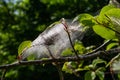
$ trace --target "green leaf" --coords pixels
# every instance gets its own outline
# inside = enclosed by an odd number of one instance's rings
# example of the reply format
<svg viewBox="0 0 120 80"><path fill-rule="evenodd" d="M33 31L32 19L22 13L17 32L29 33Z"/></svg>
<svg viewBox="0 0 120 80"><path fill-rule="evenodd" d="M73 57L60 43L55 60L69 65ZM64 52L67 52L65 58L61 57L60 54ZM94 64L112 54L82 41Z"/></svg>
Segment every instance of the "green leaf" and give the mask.
<svg viewBox="0 0 120 80"><path fill-rule="evenodd" d="M57 21L51 24L51 25L46 28L49 29L54 26L61 23L60 21Z"/></svg>
<svg viewBox="0 0 120 80"><path fill-rule="evenodd" d="M98 76L100 80L104 80L104 72L100 71L96 71L96 75Z"/></svg>
<svg viewBox="0 0 120 80"><path fill-rule="evenodd" d="M80 61L78 66L79 68L83 66L84 61Z"/></svg>
<svg viewBox="0 0 120 80"><path fill-rule="evenodd" d="M79 54L83 54L85 52L85 48L81 42L76 41L74 47L76 51L78 51Z"/></svg>
<svg viewBox="0 0 120 80"><path fill-rule="evenodd" d="M112 9L107 12L106 13L106 14L110 20L113 25L114 30L115 29L117 37L120 39L120 9L116 8L117 9Z"/></svg>
<svg viewBox="0 0 120 80"><path fill-rule="evenodd" d="M110 5L105 6L101 9L100 14L101 15L103 15L108 11L115 8L115 6L110 4Z"/></svg>
<svg viewBox="0 0 120 80"><path fill-rule="evenodd" d="M89 70L93 69L93 65L87 65L82 69L85 70Z"/></svg>
<svg viewBox="0 0 120 80"><path fill-rule="evenodd" d="M70 62L71 67L75 69L76 67L77 69L77 63L75 62Z"/></svg>
<svg viewBox="0 0 120 80"><path fill-rule="evenodd" d="M92 45L87 47L86 48L86 54L88 52L92 52L94 50L92 49L96 47Z"/></svg>
<svg viewBox="0 0 120 80"><path fill-rule="evenodd" d="M62 71L66 71L64 72L72 74L73 72L71 68L72 67L67 67L72 65L71 64L70 62L65 62L62 68Z"/></svg>
<svg viewBox="0 0 120 80"><path fill-rule="evenodd" d="M103 7L100 12L100 15L98 16L98 20L101 24L103 22L107 23L108 22L106 17L105 14L106 12L116 7L112 5L106 5L108 6Z"/></svg>
<svg viewBox="0 0 120 80"><path fill-rule="evenodd" d="M96 75L95 72L91 71L89 71L85 73L85 80L95 80Z"/></svg>
<svg viewBox="0 0 120 80"><path fill-rule="evenodd" d="M94 65L93 64L89 64L91 65L88 65L89 70L91 70L95 69ZM87 68L86 66L85 68Z"/></svg>
<svg viewBox="0 0 120 80"><path fill-rule="evenodd" d="M13 69L12 69L6 73L5 76L5 77L9 77L14 76L12 77L17 77L18 73L18 71Z"/></svg>
<svg viewBox="0 0 120 80"><path fill-rule="evenodd" d="M61 54L61 56L70 56L74 55L74 54L70 48L68 48L64 50Z"/></svg>
<svg viewBox="0 0 120 80"><path fill-rule="evenodd" d="M97 64L103 63L107 64L105 63L107 62L101 59L97 58L98 59L94 59L92 63L92 64L95 68Z"/></svg>
<svg viewBox="0 0 120 80"><path fill-rule="evenodd" d="M103 72L107 69L104 67L100 67L95 71L101 71Z"/></svg>
<svg viewBox="0 0 120 80"><path fill-rule="evenodd" d="M117 75L119 80L120 80L120 73L117 74L119 75Z"/></svg>
<svg viewBox="0 0 120 80"><path fill-rule="evenodd" d="M113 15L111 14L115 15L119 13L117 12L116 14L117 9L116 11L117 7L116 9L115 6L111 5L106 5L108 6L103 7L101 11L99 16L97 16L95 20L97 23L97 25L94 25L93 28L96 33L102 37L106 39L113 39L117 38L116 35L115 30L114 32L114 28L112 22L111 23L108 17L108 15Z"/></svg>
<svg viewBox="0 0 120 80"><path fill-rule="evenodd" d="M35 60L35 57L37 57L33 54L32 54L28 56L27 59L28 60Z"/></svg>
<svg viewBox="0 0 120 80"><path fill-rule="evenodd" d="M77 63L75 62L65 62L62 68L62 71L66 71L64 72L69 73L71 74L75 71L77 67Z"/></svg>
<svg viewBox="0 0 120 80"><path fill-rule="evenodd" d="M86 65L84 68L81 66L74 70L79 71L83 71L90 70L89 66Z"/></svg>
<svg viewBox="0 0 120 80"><path fill-rule="evenodd" d="M18 48L18 55L19 55L26 49L30 47L32 42L30 41L25 41L21 43Z"/></svg>
<svg viewBox="0 0 120 80"><path fill-rule="evenodd" d="M85 13L81 14L76 17L75 17L73 21L78 21L84 25L87 26L92 26L94 23L92 21L93 16L89 14Z"/></svg>
<svg viewBox="0 0 120 80"><path fill-rule="evenodd" d="M120 9L118 8L114 8L110 10L105 13L106 15L110 17L114 17L120 19Z"/></svg>
<svg viewBox="0 0 120 80"><path fill-rule="evenodd" d="M93 28L94 31L103 38L108 39L116 39L115 32L101 25L94 25Z"/></svg>
<svg viewBox="0 0 120 80"><path fill-rule="evenodd" d="M114 47L119 45L119 43L117 43L113 42L115 43L110 43L106 48L106 50L108 50Z"/></svg>
<svg viewBox="0 0 120 80"><path fill-rule="evenodd" d="M74 21L79 20L81 23L81 21L86 20L93 18L93 16L89 14L85 13L81 14L80 14L76 17L75 17L73 21L76 20Z"/></svg>

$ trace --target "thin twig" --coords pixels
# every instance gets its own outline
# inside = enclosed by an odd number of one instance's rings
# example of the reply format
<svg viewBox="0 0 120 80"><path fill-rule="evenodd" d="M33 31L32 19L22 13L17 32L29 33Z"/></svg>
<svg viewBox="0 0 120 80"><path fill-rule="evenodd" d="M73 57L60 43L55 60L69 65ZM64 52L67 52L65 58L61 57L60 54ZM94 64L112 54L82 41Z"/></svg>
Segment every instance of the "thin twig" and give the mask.
<svg viewBox="0 0 120 80"><path fill-rule="evenodd" d="M68 29L68 25L65 20L66 19L62 18L61 22L64 26L66 28L64 28L67 34L72 48L77 58L79 59L79 57L77 51L76 51L72 42L72 40Z"/></svg>
<svg viewBox="0 0 120 80"><path fill-rule="evenodd" d="M77 51L75 49L70 36L69 32L67 32L69 39L71 46L77 58L79 59L79 57Z"/></svg>
<svg viewBox="0 0 120 80"><path fill-rule="evenodd" d="M91 52L87 53L88 54L95 53L96 52L105 46L107 46L105 45L111 41L112 40L108 40L101 45L95 49Z"/></svg>

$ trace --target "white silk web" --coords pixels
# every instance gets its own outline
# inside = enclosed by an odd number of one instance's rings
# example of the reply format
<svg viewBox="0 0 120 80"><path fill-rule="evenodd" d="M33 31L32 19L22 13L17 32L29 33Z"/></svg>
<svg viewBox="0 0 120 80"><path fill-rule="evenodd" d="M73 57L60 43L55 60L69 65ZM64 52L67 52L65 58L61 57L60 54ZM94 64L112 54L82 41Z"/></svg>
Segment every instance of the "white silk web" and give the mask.
<svg viewBox="0 0 120 80"><path fill-rule="evenodd" d="M52 57L56 58L61 56L60 55L64 49L65 50L66 48L70 48L71 46L67 32L65 30L65 26L61 23L57 23L59 24L56 24L52 27L48 28L42 33L32 42L32 46L24 51L23 52L21 56L22 60L23 60L29 56L32 55L36 56L35 57L35 59L39 59L44 58ZM68 26L67 31L68 29L73 45L76 39L82 40L81 39L83 38L85 31L84 33L83 27L78 21L74 21L74 22L71 20L65 20Z"/></svg>

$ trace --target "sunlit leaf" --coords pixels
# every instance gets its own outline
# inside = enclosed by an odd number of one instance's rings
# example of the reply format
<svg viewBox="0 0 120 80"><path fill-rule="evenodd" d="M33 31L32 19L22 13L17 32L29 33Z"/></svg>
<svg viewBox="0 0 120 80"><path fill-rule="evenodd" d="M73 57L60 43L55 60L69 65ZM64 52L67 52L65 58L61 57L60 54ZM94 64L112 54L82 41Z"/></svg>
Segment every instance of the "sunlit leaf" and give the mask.
<svg viewBox="0 0 120 80"><path fill-rule="evenodd" d="M32 42L30 41L25 41L21 43L18 48L18 55L19 55L26 49L30 47Z"/></svg>
<svg viewBox="0 0 120 80"><path fill-rule="evenodd" d="M58 24L62 23L59 21L57 21L53 23L49 26L48 27L47 29L49 29L57 24Z"/></svg>
<svg viewBox="0 0 120 80"><path fill-rule="evenodd" d="M102 63L106 64L106 61L105 61L101 59L97 58L98 59L94 59L92 63L93 66L96 67L96 65Z"/></svg>
<svg viewBox="0 0 120 80"><path fill-rule="evenodd" d="M27 60L35 60L35 55L33 54L29 56L28 55Z"/></svg>
<svg viewBox="0 0 120 80"><path fill-rule="evenodd" d="M108 11L114 8L115 8L115 6L110 4L108 5L103 7L100 12L100 15L103 15Z"/></svg>
<svg viewBox="0 0 120 80"><path fill-rule="evenodd" d="M61 56L69 56L74 55L74 54L70 48L68 48L64 50L61 54Z"/></svg>
<svg viewBox="0 0 120 80"><path fill-rule="evenodd" d="M98 20L100 23L105 22L107 23L108 22L106 17L105 14L106 12L116 7L112 5L108 5L104 7L103 7L101 11L100 10L100 15L98 16Z"/></svg>
<svg viewBox="0 0 120 80"><path fill-rule="evenodd" d="M113 25L114 30L115 29L117 37L120 39L120 9L116 8L117 9L112 9L107 12L106 13L106 14L110 20Z"/></svg>
<svg viewBox="0 0 120 80"><path fill-rule="evenodd" d="M108 39L116 39L115 32L101 25L94 25L93 28L94 31L103 38Z"/></svg>
<svg viewBox="0 0 120 80"><path fill-rule="evenodd" d="M62 68L62 70L66 72L67 73L73 74L71 73L75 72L73 71L76 70L77 66L77 63L75 62L65 62Z"/></svg>
<svg viewBox="0 0 120 80"><path fill-rule="evenodd" d="M104 80L104 72L100 71L96 71L96 75L98 76L100 80Z"/></svg>
<svg viewBox="0 0 120 80"><path fill-rule="evenodd" d="M106 48L106 50L108 50L119 45L119 43L117 43L113 42L115 43L110 43Z"/></svg>
<svg viewBox="0 0 120 80"><path fill-rule="evenodd" d="M77 63L75 62L70 62L71 67L75 69L77 67Z"/></svg>
<svg viewBox="0 0 120 80"><path fill-rule="evenodd" d="M85 76L85 80L95 80L96 75L95 72L91 71L87 71L89 72L86 72L84 78Z"/></svg>
<svg viewBox="0 0 120 80"><path fill-rule="evenodd" d="M82 67L83 63L84 63L84 61L80 61L78 67Z"/></svg>
<svg viewBox="0 0 120 80"><path fill-rule="evenodd" d="M88 52L92 52L94 50L92 49L96 47L92 45L87 47L86 48L87 53Z"/></svg>
<svg viewBox="0 0 120 80"><path fill-rule="evenodd" d="M74 18L75 22L77 20L81 21L86 20L93 18L93 16L89 14L85 13L84 13L82 14L81 14Z"/></svg>
<svg viewBox="0 0 120 80"><path fill-rule="evenodd" d="M98 67L96 71L102 71L103 72L107 69L104 67L99 67L99 69Z"/></svg>
<svg viewBox="0 0 120 80"><path fill-rule="evenodd" d="M94 69L95 68L93 64L89 64L91 65L88 65L89 70ZM85 68L87 68L86 66Z"/></svg>
<svg viewBox="0 0 120 80"><path fill-rule="evenodd" d="M85 48L82 43L78 42L75 42L75 46L74 47L76 51L80 54L83 54L85 52Z"/></svg>
<svg viewBox="0 0 120 80"><path fill-rule="evenodd" d="M81 14L76 17L75 17L73 21L77 21L77 20L85 26L89 26L89 27L93 25L94 23L92 21L93 16L89 14L85 13Z"/></svg>
<svg viewBox="0 0 120 80"><path fill-rule="evenodd" d="M120 32L120 16L119 12L120 14L120 9L113 9L109 11L106 13L106 14L112 22L113 24L114 29L119 32Z"/></svg>
<svg viewBox="0 0 120 80"><path fill-rule="evenodd" d="M114 17L120 19L120 9L118 8L114 8L112 9L111 9L105 13L106 15L110 17Z"/></svg>
<svg viewBox="0 0 120 80"><path fill-rule="evenodd" d="M62 71L66 71L64 72L72 74L73 73L69 66L71 63L69 62L65 62L62 68Z"/></svg>

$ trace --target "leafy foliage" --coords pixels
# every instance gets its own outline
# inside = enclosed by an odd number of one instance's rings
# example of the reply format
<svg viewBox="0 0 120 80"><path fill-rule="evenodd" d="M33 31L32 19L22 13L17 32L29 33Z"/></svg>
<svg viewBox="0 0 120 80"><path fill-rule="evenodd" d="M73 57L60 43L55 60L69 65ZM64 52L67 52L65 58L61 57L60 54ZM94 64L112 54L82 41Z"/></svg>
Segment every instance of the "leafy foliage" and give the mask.
<svg viewBox="0 0 120 80"><path fill-rule="evenodd" d="M63 17L66 18L74 18L74 20L79 20L79 22L89 30L90 28L90 34L86 32L85 36L83 40L84 43L82 43L76 42L74 46L75 50L80 54L82 55L86 53L92 52L94 48L95 48L99 45L101 45L104 41L108 39L112 39L113 42L109 42L108 46L105 46L104 50L108 50L115 47L119 47L120 33L120 9L112 5L110 5L104 6L107 4L108 0L97 0L99 1L93 0L43 0L8 0L1 0L0 3L0 17L1 15L0 22L0 56L0 65L2 64L11 63L15 61L16 61L17 51L17 49L19 45L22 41L31 40L35 39L43 30L45 30L48 25L58 20ZM101 59L101 57L99 58L87 61L80 61L80 63L74 62L65 62L63 66L62 70L66 72L65 75L65 80L79 80L77 79L86 80L96 80L94 79L98 78L101 80L108 79L105 73L110 70L105 69L106 63L110 61L110 65L112 68L113 72L117 70L118 72L119 70L119 59L118 54L116 57L111 60L111 61L106 58ZM32 67L34 66L24 67L26 66L16 68L8 71L5 76L8 80L12 79L21 80L21 79L26 80L28 79L35 80L41 79L48 80L48 78L54 80L58 80L58 76L56 68L55 68L49 64L47 65L43 66L39 65ZM20 46L18 50L18 54L22 54L21 53L25 48L30 46L31 42L28 41L20 45ZM74 55L74 51L73 53L71 49L68 49L63 52L62 56ZM100 14L96 14L94 13L101 8ZM85 76L84 79L78 76ZM118 78L120 79L120 74L118 74ZM0 75L2 75L2 71L0 71ZM95 17L91 16L95 14L96 15ZM110 75L108 74L108 76L112 76ZM78 77L74 77L74 75L76 76ZM89 35L89 37L87 36L86 35ZM24 76L23 74L24 71Z"/></svg>
<svg viewBox="0 0 120 80"><path fill-rule="evenodd" d="M93 29L97 34L106 39L115 39L116 37L119 38L119 33L120 35L119 30L120 26L119 25L119 19L118 21L119 17L119 11L120 9L116 8L112 5L107 5L109 6L105 6L104 9L103 7L100 13L101 14L97 16L95 20L96 21L96 25L93 26ZM117 37L116 35L117 33Z"/></svg>
<svg viewBox="0 0 120 80"><path fill-rule="evenodd" d="M95 33L99 35L106 40L109 39L110 39L114 40L119 39L119 34L120 36L119 31L120 26L119 23L119 17L120 15L118 13L120 9L116 8L112 5L107 5L109 6L105 6L101 11L100 14L96 17L94 18L96 19L91 18L88 17L91 17L87 14L78 15L81 17L77 17L74 19L78 19L83 25L87 25L86 24L91 26L91 24L92 22L92 26ZM77 71L88 70L85 74L85 80L95 80L96 76L98 76L100 80L103 80L104 78L104 72L105 68L103 67L97 67L98 64L105 63L106 65L106 61L99 59L94 59L92 63L92 64L89 65L84 67L83 69L79 67L78 67ZM112 69L114 71L118 71L120 70L118 66L119 66L119 59L118 55L117 55L114 60L111 61ZM74 73L76 71L76 67L75 69L69 67L72 66L68 63L64 63L68 65L64 65L63 67L63 70L70 73ZM112 43L107 46L107 50L110 49L115 46L119 46L120 45L116 42L115 42L113 43ZM84 24L85 23L81 22L85 20L90 20L90 21L88 21ZM92 19L94 20L93 22ZM89 23L87 22L91 22ZM80 51L82 51L81 49Z"/></svg>

